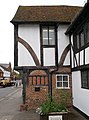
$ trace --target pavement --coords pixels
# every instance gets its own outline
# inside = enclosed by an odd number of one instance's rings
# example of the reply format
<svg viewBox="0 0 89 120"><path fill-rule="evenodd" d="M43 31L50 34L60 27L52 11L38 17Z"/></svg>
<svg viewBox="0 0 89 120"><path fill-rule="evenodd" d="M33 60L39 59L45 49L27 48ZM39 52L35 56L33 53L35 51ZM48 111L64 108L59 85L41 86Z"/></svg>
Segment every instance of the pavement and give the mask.
<svg viewBox="0 0 89 120"><path fill-rule="evenodd" d="M12 94L11 97L8 97L8 104L6 109L4 105L4 108L0 108L1 109L3 110L1 115L0 116L0 120L40 120L40 115L39 114L35 112L35 110L24 111L20 111L20 106L22 103L22 93L21 95L22 89L21 88L17 88L15 89L19 89L15 91L15 94ZM72 108L71 107L70 112L68 118L68 120L88 120L82 116L82 115ZM8 109L9 108L11 109Z"/></svg>
<svg viewBox="0 0 89 120"><path fill-rule="evenodd" d="M18 116L16 116L11 120L40 120L40 116L34 111L36 110L31 110L29 111L23 111L20 113L16 115ZM89 120L89 119L84 118L83 116L73 109L72 109L68 117L68 120Z"/></svg>
<svg viewBox="0 0 89 120"><path fill-rule="evenodd" d="M36 110L22 111L17 110L19 111L18 114L15 115L12 120L40 120L40 115L39 114L34 111ZM75 109L72 108L71 107L70 112L68 116L68 120L87 120L87 119L83 117L80 113L75 110ZM19 100L21 101L22 98L19 96L18 100L18 104L17 102L18 106L20 106L19 102L20 104ZM20 98L21 99L19 99L19 98ZM21 104L22 104L22 103L21 102ZM89 119L88 118L88 120L89 120Z"/></svg>

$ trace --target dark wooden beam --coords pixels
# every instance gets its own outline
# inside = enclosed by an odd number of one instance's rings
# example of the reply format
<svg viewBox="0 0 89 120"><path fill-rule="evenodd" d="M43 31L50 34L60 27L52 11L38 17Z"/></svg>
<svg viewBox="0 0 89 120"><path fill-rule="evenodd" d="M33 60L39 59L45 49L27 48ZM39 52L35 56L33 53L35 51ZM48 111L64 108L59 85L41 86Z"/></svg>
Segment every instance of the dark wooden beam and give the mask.
<svg viewBox="0 0 89 120"><path fill-rule="evenodd" d="M14 25L14 66L18 66L18 25Z"/></svg>

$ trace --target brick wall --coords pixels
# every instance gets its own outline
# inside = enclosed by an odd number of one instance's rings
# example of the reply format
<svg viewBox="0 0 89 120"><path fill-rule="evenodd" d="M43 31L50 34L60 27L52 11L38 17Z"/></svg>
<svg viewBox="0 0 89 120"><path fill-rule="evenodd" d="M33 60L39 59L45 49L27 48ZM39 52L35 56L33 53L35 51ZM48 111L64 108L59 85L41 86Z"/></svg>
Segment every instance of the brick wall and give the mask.
<svg viewBox="0 0 89 120"><path fill-rule="evenodd" d="M56 102L60 103L61 99L62 101L61 96L65 96L66 101L65 101L67 105L67 106L71 106L72 104L72 78L71 71L70 67L60 67L58 71L54 74L52 76L52 94L53 98ZM56 86L56 74L68 74L69 76L69 89L57 89Z"/></svg>
<svg viewBox="0 0 89 120"><path fill-rule="evenodd" d="M45 79L41 78L41 84L42 86L39 85L40 81L39 76L37 80L37 84L36 86L36 82L34 77L33 86L32 83L32 79L30 76L28 79L28 83L26 91L26 104L27 104L29 109L36 109L39 105L40 104L47 98L48 92L48 86L46 86L44 86L44 80ZM46 75L46 73L44 71L40 70L36 70L30 73L32 74L29 74L34 76L35 75ZM45 80L46 78L45 83L47 85L48 83L48 79L46 76ZM35 91L36 88L41 90L38 91Z"/></svg>
<svg viewBox="0 0 89 120"><path fill-rule="evenodd" d="M72 92L72 83L71 72L70 67L61 67L57 72L52 75L52 94L53 98L56 102L60 103L60 100L62 99L60 99L62 91L64 93L65 91L66 95L70 96L67 98L67 100L68 105L70 105L72 104L71 98ZM26 90L26 104L28 107L28 109L35 109L47 98L48 94L48 86L41 86L37 85L36 87L35 83L36 84L34 81L33 84L35 85L32 85L32 79L30 76L28 79L28 84ZM69 83L70 89L66 89L62 90L60 89L56 89L56 74L68 74L69 76ZM41 70L36 70L32 72L31 71L30 75L47 75L45 71ZM37 88L40 87L40 90L39 91L35 91L35 88ZM46 81L48 84L47 80L48 82L48 78L46 78ZM38 84L39 84L39 78L37 83ZM44 84L43 80L42 79L42 84Z"/></svg>

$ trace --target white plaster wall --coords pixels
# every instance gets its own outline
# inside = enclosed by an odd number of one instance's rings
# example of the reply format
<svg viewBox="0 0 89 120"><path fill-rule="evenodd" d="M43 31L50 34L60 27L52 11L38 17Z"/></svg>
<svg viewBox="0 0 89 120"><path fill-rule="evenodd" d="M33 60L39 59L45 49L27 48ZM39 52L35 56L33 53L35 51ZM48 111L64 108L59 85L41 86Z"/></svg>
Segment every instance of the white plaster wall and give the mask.
<svg viewBox="0 0 89 120"><path fill-rule="evenodd" d="M40 28L38 24L33 25L35 24L26 25L28 24L25 25L19 25L18 30L18 36L25 40L28 44L29 43L32 48L36 54L40 62ZM19 67L21 65L25 66L23 65L35 66L35 64L31 56L28 51L24 48L26 47L24 47L20 44L19 43L18 50L18 63Z"/></svg>
<svg viewBox="0 0 89 120"><path fill-rule="evenodd" d="M80 53L80 65L83 65L83 53L84 55L83 51L83 49Z"/></svg>
<svg viewBox="0 0 89 120"><path fill-rule="evenodd" d="M53 48L44 48L43 51L43 56L44 62L44 66L55 66L55 49Z"/></svg>
<svg viewBox="0 0 89 120"><path fill-rule="evenodd" d="M21 44L19 42L18 47L18 51L19 49L18 54L18 65L21 66L35 66L35 64L32 57L29 53L27 49Z"/></svg>
<svg viewBox="0 0 89 120"><path fill-rule="evenodd" d="M77 72L72 72L72 85L73 99L73 105L79 109L87 115L89 116L89 90L87 89L82 89L81 86L81 72L79 71L75 71Z"/></svg>
<svg viewBox="0 0 89 120"><path fill-rule="evenodd" d="M89 48L88 46L85 50L85 64L89 64Z"/></svg>
<svg viewBox="0 0 89 120"><path fill-rule="evenodd" d="M60 60L60 58L64 50L67 46L69 43L69 37L65 35L65 33L68 27L68 25L59 25L58 30L58 63ZM70 54L68 52L68 55L64 63L64 65L70 65Z"/></svg>
<svg viewBox="0 0 89 120"><path fill-rule="evenodd" d="M26 42L30 44L37 56L40 62L40 28L38 24L36 25L32 24L30 25L19 25L18 30L18 36L25 40ZM59 61L62 54L64 50L67 46L69 44L69 40L68 36L65 35L66 30L68 27L68 25L59 25L58 30L58 61ZM27 51L23 45L19 44L18 49L18 65L21 66L35 66L35 64L31 56L28 51ZM70 54L69 52L64 62L64 65L70 65ZM45 65L47 65L49 63L51 66L51 64L54 65L54 58L53 55L49 55L52 56L51 59L52 59L53 56L53 61L53 62L49 62L49 60L50 60L49 58L47 64L45 61Z"/></svg>
<svg viewBox="0 0 89 120"><path fill-rule="evenodd" d="M65 65L70 65L70 51L69 51L65 59L64 64Z"/></svg>

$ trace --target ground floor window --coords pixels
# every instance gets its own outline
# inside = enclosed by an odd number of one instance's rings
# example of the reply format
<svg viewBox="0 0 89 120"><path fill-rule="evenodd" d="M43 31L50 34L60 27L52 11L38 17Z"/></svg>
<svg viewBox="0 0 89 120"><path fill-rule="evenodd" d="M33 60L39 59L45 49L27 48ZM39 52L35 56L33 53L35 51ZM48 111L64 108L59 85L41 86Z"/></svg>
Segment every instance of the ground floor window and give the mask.
<svg viewBox="0 0 89 120"><path fill-rule="evenodd" d="M81 73L81 87L87 89L89 89L89 70L82 70Z"/></svg>
<svg viewBox="0 0 89 120"><path fill-rule="evenodd" d="M57 74L56 77L56 88L61 89L69 89L69 75L65 74Z"/></svg>

